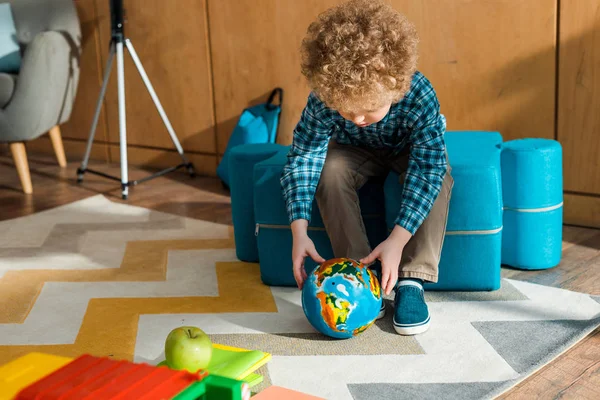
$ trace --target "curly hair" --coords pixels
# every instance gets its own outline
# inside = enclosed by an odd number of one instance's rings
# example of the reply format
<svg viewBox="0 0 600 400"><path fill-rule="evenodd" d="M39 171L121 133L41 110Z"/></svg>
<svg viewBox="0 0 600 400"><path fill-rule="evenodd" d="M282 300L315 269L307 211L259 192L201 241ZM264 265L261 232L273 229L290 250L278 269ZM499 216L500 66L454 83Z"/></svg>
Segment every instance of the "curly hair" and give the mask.
<svg viewBox="0 0 600 400"><path fill-rule="evenodd" d="M415 28L405 17L390 6L379 0L353 0L324 11L309 27L301 47L302 60L301 70L315 94L329 107L342 111L350 112L376 109L386 104L399 101L407 92L417 65L418 57L417 47L419 39Z"/></svg>

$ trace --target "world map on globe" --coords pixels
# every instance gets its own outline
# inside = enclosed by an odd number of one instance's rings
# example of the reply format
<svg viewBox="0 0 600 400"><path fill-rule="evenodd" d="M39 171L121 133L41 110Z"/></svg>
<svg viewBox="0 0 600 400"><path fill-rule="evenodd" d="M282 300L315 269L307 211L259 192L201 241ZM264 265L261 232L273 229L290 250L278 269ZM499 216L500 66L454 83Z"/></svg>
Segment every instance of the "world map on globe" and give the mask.
<svg viewBox="0 0 600 400"><path fill-rule="evenodd" d="M327 261L314 270L308 277L303 288L302 300L305 313L310 323L319 331L334 338L346 338L358 335L366 330L373 324L381 306L382 299L379 281L371 271L360 262L347 258L336 258Z"/></svg>

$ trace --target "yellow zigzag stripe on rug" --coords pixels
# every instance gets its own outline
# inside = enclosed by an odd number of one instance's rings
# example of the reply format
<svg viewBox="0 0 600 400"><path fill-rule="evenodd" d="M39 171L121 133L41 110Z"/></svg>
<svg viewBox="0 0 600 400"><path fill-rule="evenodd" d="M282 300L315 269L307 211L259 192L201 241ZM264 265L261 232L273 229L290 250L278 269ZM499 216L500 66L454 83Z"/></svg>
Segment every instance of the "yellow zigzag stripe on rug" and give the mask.
<svg viewBox="0 0 600 400"><path fill-rule="evenodd" d="M0 311L0 323L23 323L34 304L45 282L67 282L150 281L164 281L166 277L168 250L219 249L234 248L233 238L225 239L177 240L141 241L128 242L120 268L114 268L78 270L37 270L7 271L0 281L0 304L4 305Z"/></svg>
<svg viewBox="0 0 600 400"><path fill-rule="evenodd" d="M33 351L71 357L75 357L85 353L97 356L109 356L116 359L124 359L132 361L137 333L138 319L141 314L187 313L262 312L277 312L277 306L269 288L260 281L260 272L258 264L237 262L217 262L216 267L219 297L141 298L127 298L91 299L79 332L74 344L54 345L30 345L0 346L0 365ZM190 241L179 241L179 246L175 240L171 249L195 249L207 247L192 247Z"/></svg>

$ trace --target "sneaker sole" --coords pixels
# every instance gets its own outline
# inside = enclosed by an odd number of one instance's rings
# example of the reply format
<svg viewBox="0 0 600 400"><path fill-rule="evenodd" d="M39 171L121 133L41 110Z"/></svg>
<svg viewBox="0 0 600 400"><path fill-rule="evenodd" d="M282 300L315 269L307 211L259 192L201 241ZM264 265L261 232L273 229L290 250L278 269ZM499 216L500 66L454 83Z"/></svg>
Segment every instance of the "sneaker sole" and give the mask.
<svg viewBox="0 0 600 400"><path fill-rule="evenodd" d="M430 321L429 317L426 322L420 324L410 325L399 325L394 321L393 325L396 332L401 335L407 335L407 336L419 334L429 330Z"/></svg>
<svg viewBox="0 0 600 400"><path fill-rule="evenodd" d="M378 320L383 318L384 317L386 312L385 303L383 303L379 313L376 319Z"/></svg>

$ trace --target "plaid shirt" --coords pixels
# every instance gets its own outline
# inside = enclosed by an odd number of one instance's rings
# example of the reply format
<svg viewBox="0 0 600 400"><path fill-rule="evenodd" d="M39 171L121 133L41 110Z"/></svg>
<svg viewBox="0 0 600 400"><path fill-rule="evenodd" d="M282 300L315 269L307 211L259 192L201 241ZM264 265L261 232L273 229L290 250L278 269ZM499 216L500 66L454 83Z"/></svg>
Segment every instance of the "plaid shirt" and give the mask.
<svg viewBox="0 0 600 400"><path fill-rule="evenodd" d="M394 154L401 152L406 146L410 146L409 164L403 189L400 207L395 223L414 234L428 215L439 193L446 171L447 163L444 136L446 128L446 120L439 110L439 103L433 88L425 76L418 72L413 77L411 88L400 102L393 104L385 117L377 123L361 128L346 120L337 112L326 107L313 92L309 95L307 104L295 129L293 140L281 178L281 182L290 223L297 219L310 219L314 195L326 157L329 140L334 136L338 143L379 149L394 148Z"/></svg>

